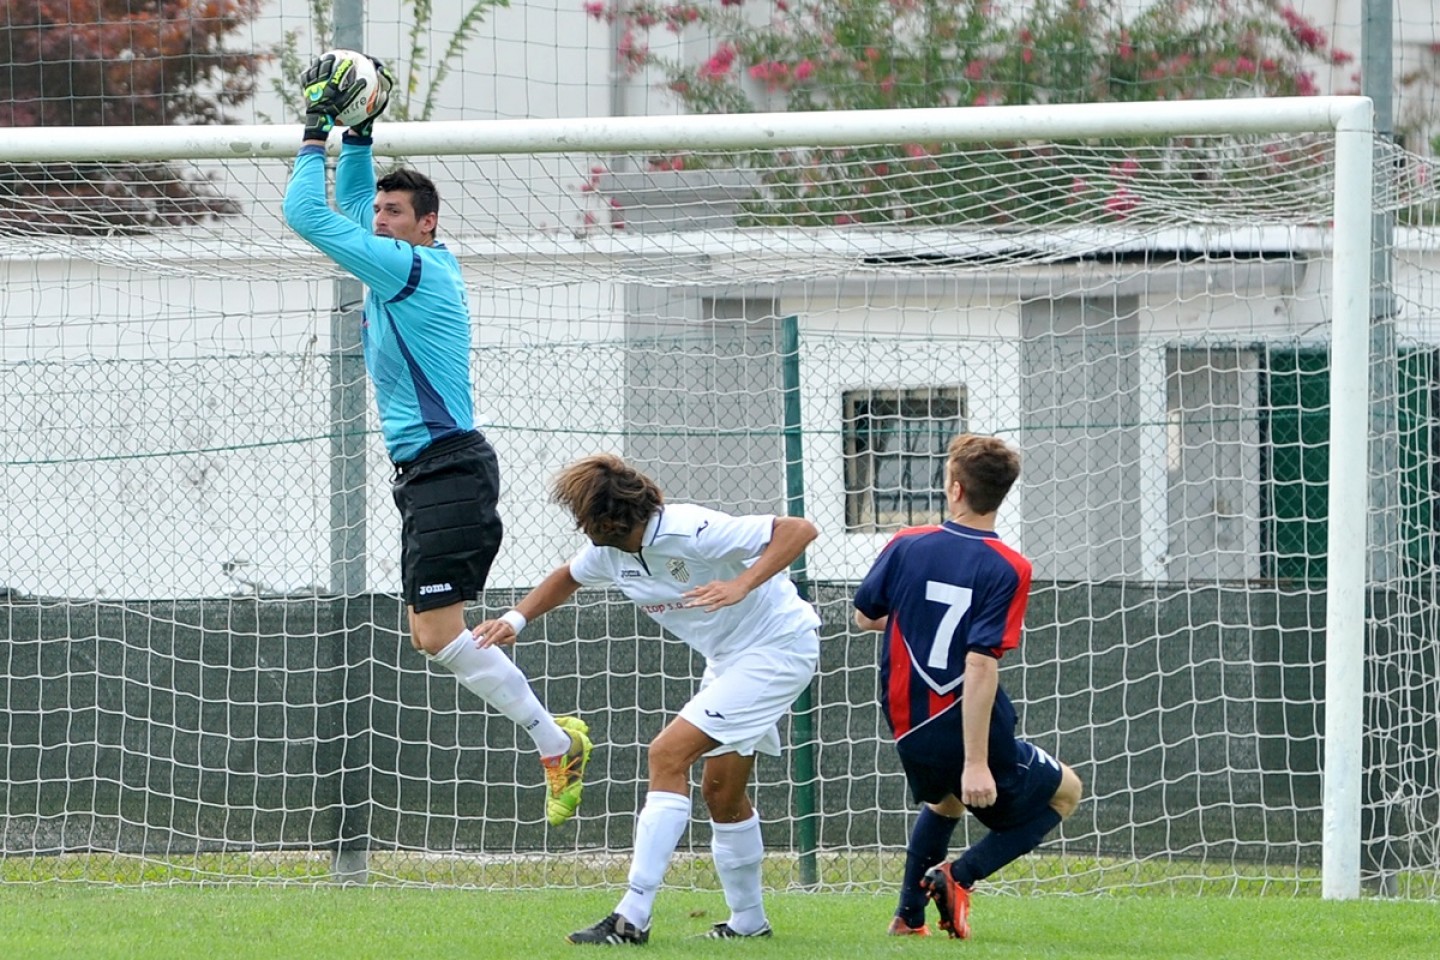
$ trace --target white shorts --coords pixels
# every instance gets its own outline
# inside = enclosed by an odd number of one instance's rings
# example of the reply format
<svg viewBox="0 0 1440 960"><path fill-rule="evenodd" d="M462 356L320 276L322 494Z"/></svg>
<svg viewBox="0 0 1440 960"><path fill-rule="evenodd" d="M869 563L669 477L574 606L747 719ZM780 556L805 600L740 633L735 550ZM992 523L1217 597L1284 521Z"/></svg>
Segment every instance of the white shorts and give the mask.
<svg viewBox="0 0 1440 960"><path fill-rule="evenodd" d="M777 756L781 753L778 723L813 678L818 664L818 636L812 628L781 647L765 646L745 651L719 664L708 663L697 692L678 715L721 744L704 755L711 756L732 753L748 756L758 752Z"/></svg>

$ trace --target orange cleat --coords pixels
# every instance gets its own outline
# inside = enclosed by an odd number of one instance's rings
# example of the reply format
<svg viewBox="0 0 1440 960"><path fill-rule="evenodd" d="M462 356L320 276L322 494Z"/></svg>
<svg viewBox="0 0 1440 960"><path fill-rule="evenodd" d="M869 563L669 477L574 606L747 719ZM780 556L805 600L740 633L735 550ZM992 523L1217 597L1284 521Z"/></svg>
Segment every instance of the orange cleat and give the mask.
<svg viewBox="0 0 1440 960"><path fill-rule="evenodd" d="M955 881L950 869L950 865L947 861L927 871L920 883L940 912L940 928L948 931L951 938L969 939L971 931L968 922L970 907L970 891Z"/></svg>
<svg viewBox="0 0 1440 960"><path fill-rule="evenodd" d="M887 930L887 936L904 936L927 937L931 936L931 931L927 924L923 923L917 927L911 927L899 916L893 917Z"/></svg>

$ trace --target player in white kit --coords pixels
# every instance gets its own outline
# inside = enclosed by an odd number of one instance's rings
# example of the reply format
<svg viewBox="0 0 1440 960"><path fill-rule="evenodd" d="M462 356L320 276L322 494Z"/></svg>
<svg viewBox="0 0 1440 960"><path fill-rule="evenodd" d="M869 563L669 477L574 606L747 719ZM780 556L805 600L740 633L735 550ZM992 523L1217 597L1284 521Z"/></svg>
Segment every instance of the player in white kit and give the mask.
<svg viewBox="0 0 1440 960"><path fill-rule="evenodd" d="M628 890L612 914L593 926L567 936L570 943L611 945L647 943L654 901L675 848L691 817L689 771L697 759L705 758L701 792L711 816L712 853L731 916L705 933L717 939L771 936L761 897L762 842L759 817L747 793L756 752L780 754L777 723L810 682L817 668L819 616L788 579L788 567L817 535L815 527L803 518L731 515L692 504L667 504L655 482L617 456L597 455L574 462L555 477L551 498L567 509L591 542L500 617L478 625L473 632L482 646L512 644L525 624L568 600L582 586L616 587L668 631L707 658L699 691L649 745L649 791L638 817Z"/></svg>

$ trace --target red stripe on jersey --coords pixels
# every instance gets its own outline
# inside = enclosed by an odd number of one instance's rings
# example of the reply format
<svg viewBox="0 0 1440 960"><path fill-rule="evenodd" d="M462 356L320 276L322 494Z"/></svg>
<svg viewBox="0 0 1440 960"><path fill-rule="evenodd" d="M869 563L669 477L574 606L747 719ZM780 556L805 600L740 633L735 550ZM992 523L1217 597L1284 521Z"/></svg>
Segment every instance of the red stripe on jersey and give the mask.
<svg viewBox="0 0 1440 960"><path fill-rule="evenodd" d="M904 528L896 532L886 544L887 547L902 538L915 535L935 532L943 529L943 527L938 525L923 525L908 528Z"/></svg>
<svg viewBox="0 0 1440 960"><path fill-rule="evenodd" d="M894 736L898 739L910 730L910 692L911 664L909 654L896 615L892 612L888 620L887 631L889 658L888 706Z"/></svg>
<svg viewBox="0 0 1440 960"><path fill-rule="evenodd" d="M1029 595L1032 571L1031 563L1022 555L997 539L987 539L985 542L1005 559L1016 572L1018 579L1018 583L1008 609L1002 641L997 651L997 658L1005 651L1018 647Z"/></svg>

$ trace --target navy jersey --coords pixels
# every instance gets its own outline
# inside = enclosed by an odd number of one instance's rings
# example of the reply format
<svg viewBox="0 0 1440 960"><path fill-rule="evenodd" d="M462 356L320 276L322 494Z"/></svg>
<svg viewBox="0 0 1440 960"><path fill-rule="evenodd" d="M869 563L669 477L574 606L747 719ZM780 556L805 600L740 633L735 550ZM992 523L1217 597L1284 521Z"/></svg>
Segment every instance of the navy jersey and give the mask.
<svg viewBox="0 0 1440 960"><path fill-rule="evenodd" d="M284 216L294 230L367 286L361 333L365 363L375 390L382 431L392 461L410 462L433 442L473 430L474 420L470 367L471 327L467 296L458 260L441 244L418 247L397 239L373 235L369 226L375 194L374 162L369 144L346 141L336 171L337 212L326 200L324 149L315 144L301 148L284 199Z"/></svg>
<svg viewBox="0 0 1440 960"><path fill-rule="evenodd" d="M888 616L880 665L880 697L883 711L897 740L947 711L960 701L967 653L976 650L998 658L1018 645L1031 582L1031 563L1001 542L995 532L976 530L947 520L943 525L911 528L900 531L887 545L855 593L854 606L872 620ZM1003 690L997 690L995 710L1011 710Z"/></svg>

